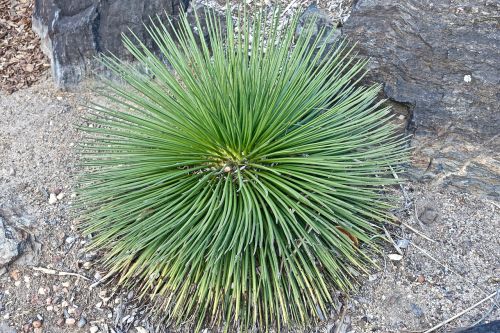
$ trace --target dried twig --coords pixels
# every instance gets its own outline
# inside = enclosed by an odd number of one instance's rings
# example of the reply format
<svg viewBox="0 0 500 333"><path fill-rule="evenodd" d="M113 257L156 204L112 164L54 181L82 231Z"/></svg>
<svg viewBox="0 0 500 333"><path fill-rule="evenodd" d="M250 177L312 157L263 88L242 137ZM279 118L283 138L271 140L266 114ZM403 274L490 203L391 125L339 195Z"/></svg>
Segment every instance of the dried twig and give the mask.
<svg viewBox="0 0 500 333"><path fill-rule="evenodd" d="M425 331L423 332L426 333L430 333L435 331L441 327L461 316L471 310L477 307L483 303L491 299L496 296L497 292L495 292L484 298L468 308L464 310L444 321L436 325Z"/></svg>
<svg viewBox="0 0 500 333"><path fill-rule="evenodd" d="M108 272L107 274L96 282L90 285L89 288L89 289L93 289L94 288L100 284L108 279L116 273L112 272Z"/></svg>
<svg viewBox="0 0 500 333"><path fill-rule="evenodd" d="M403 253L399 247L393 239L390 234L385 227L383 227L385 234L387 237L392 243L397 252L401 255L403 255Z"/></svg>
<svg viewBox="0 0 500 333"><path fill-rule="evenodd" d="M401 224L409 229L418 235L427 240L432 242L436 243L438 242L434 240L424 234L416 229L412 227L408 224L404 222L401 221Z"/></svg>
<svg viewBox="0 0 500 333"><path fill-rule="evenodd" d="M75 276L83 279L89 281L90 279L80 274L76 273L69 272L59 271L52 269L41 267L32 267L33 270L42 272L42 273L51 275L66 276Z"/></svg>
<svg viewBox="0 0 500 333"><path fill-rule="evenodd" d="M348 303L346 304L344 304L342 308L341 315L339 319L338 326L336 326L335 333L341 333L341 329L343 328L344 321L347 309Z"/></svg>
<svg viewBox="0 0 500 333"><path fill-rule="evenodd" d="M287 7L286 7L282 13L283 16L288 12L297 1L298 0L292 0Z"/></svg>
<svg viewBox="0 0 500 333"><path fill-rule="evenodd" d="M473 327L480 324L481 323L493 312L500 302L500 289L497 289L495 299L494 297L493 303L489 310L477 321L473 324L470 326Z"/></svg>

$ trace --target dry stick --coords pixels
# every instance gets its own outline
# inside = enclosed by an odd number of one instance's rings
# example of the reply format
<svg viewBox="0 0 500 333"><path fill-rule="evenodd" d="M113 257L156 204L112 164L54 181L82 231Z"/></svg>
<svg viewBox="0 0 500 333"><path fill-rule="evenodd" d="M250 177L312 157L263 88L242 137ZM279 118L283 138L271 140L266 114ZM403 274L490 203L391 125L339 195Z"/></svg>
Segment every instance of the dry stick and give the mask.
<svg viewBox="0 0 500 333"><path fill-rule="evenodd" d="M435 331L441 327L461 316L471 310L475 308L488 300L494 297L498 293L496 292L495 292L490 295L484 298L478 302L466 309L457 314L442 322L423 332L426 333L430 333Z"/></svg>
<svg viewBox="0 0 500 333"><path fill-rule="evenodd" d="M404 222L401 221L401 224L409 229L418 235L427 240L432 242L436 243L438 242L434 240L424 234L416 229L412 227L408 224Z"/></svg>
<svg viewBox="0 0 500 333"><path fill-rule="evenodd" d="M344 319L346 314L347 306L349 304L345 304L342 309L341 316L339 319L339 321L338 325L335 330L335 333L340 333L340 331L343 325Z"/></svg>
<svg viewBox="0 0 500 333"><path fill-rule="evenodd" d="M390 240L394 247L400 255L403 255L403 253L399 247L395 242L391 236L390 234L385 227L385 225L383 228L386 235L389 240Z"/></svg>
<svg viewBox="0 0 500 333"><path fill-rule="evenodd" d="M84 276L77 273L66 272L62 271L57 271L53 269L50 269L42 267L32 267L33 270L42 272L43 273L51 275L66 276L74 276L79 277L85 280L89 281L90 279Z"/></svg>
<svg viewBox="0 0 500 333"><path fill-rule="evenodd" d="M116 273L112 271L109 272L103 277L101 279L89 286L89 289L92 289L103 282L109 278Z"/></svg>
<svg viewBox="0 0 500 333"><path fill-rule="evenodd" d="M492 305L490 308L480 319L470 326L471 327L478 325L490 315L497 306L499 301L500 301L500 289L497 289L496 293L496 297L495 297Z"/></svg>
<svg viewBox="0 0 500 333"><path fill-rule="evenodd" d="M290 9L297 1L298 0L294 0L290 2L290 3L285 9L282 13L283 17Z"/></svg>

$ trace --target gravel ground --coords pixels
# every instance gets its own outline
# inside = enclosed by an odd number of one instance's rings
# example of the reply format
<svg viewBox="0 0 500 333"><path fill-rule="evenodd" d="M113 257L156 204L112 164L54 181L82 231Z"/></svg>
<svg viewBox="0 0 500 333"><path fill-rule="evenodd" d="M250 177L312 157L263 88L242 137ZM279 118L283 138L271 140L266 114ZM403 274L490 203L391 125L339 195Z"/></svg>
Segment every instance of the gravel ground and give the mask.
<svg viewBox="0 0 500 333"><path fill-rule="evenodd" d="M46 73L39 83L9 95L0 91L0 222L6 231L5 236L19 243L22 254L14 263L0 269L0 333L25 332L55 332L174 332L168 328L155 326L132 292L116 290L112 282L101 281L106 275L97 262L101 254L86 252L84 248L89 239L82 238L77 231L78 220L72 215L71 204L78 159L73 147L80 141L80 134L72 125L82 124L81 116L86 112L85 104L94 98L88 87L94 83L88 81L75 93L56 91ZM343 333L348 332L421 332L451 317L500 289L500 227L499 202L476 191L465 192L438 182L413 180L400 189L395 189L400 197L400 205L394 212L401 222L399 226L387 226L388 232L398 246L387 245L383 255L376 258L379 268L360 278L362 285L358 293L344 300L338 313L334 312L323 325L307 332ZM492 302L488 301L435 331L448 332L459 327L467 327L480 320L488 321L500 317L497 309L492 310ZM318 1L318 6L330 13L334 21L342 22L348 17L351 0ZM261 1L265 5L280 3L291 12L305 8L313 2L308 1ZM214 6L223 7L226 1L199 0ZM417 145L425 145L425 140L420 140ZM426 147L416 146L418 152Z"/></svg>
<svg viewBox="0 0 500 333"><path fill-rule="evenodd" d="M85 252L84 246L88 239L81 238L76 229L77 220L71 216L70 211L74 178L77 171L77 157L73 149L81 135L70 125L81 123L81 117L85 112L84 103L93 97L85 86L77 93L57 92L48 79L34 86L9 95L0 94L0 214L6 225L22 235L23 255L0 274L0 332L31 332L40 323L44 332L89 332L93 326L103 332L152 332L153 327L144 314L144 309L134 303L134 293L116 291L111 284L102 284L89 288L106 274L94 263L99 254ZM387 246L384 256L377 258L380 268L367 277L361 277L363 284L360 292L344 303L342 321L334 313L326 324L310 332L329 332L337 322L338 332L412 332L428 328L450 317L499 289L500 266L499 225L498 203L482 197L426 183L413 182L406 185L401 194L401 206L395 213L401 220L401 226L389 228L395 242L401 245L402 259L396 261L389 258L398 253L394 246ZM481 319L491 306L491 302L487 302L444 327L465 327ZM50 193L59 194L59 198L51 205ZM410 229L417 230L434 241L428 240ZM492 312L485 319L493 319L498 313ZM56 275L60 272L74 273L79 275Z"/></svg>

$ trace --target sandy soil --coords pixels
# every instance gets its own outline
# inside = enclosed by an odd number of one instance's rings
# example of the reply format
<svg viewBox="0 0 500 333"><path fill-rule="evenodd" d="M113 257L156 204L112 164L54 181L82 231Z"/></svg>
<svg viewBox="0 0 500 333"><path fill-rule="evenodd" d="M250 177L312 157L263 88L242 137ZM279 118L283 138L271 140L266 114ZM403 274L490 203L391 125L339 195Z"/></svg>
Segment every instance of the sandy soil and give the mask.
<svg viewBox="0 0 500 333"><path fill-rule="evenodd" d="M6 227L21 240L23 253L18 260L0 272L0 332L105 332L161 332L169 329L154 326L144 313L144 308L135 304L133 292L118 291L110 284L103 283L90 287L106 275L96 263L99 253L85 253L84 246L88 240L81 237L76 230L77 219L71 215L72 188L78 168L74 147L81 135L73 126L82 122L80 117L86 112L85 103L94 97L85 85L78 93L58 92L46 78L41 83L10 95L0 94L0 215ZM420 332L458 313L499 289L500 228L499 203L478 194L465 193L433 183L413 181L400 190L401 206L394 212L401 220L401 226L386 226L394 241L400 244L401 260L391 260L392 254L398 254L396 247L388 245L383 256L377 258L380 267L367 277L361 277L362 287L358 293L345 301L340 314L334 313L326 324L310 332ZM498 317L498 312L487 313L493 302L487 301L436 332L445 332L458 327L466 327L483 318L487 321ZM50 193L62 193L56 203L49 204Z"/></svg>

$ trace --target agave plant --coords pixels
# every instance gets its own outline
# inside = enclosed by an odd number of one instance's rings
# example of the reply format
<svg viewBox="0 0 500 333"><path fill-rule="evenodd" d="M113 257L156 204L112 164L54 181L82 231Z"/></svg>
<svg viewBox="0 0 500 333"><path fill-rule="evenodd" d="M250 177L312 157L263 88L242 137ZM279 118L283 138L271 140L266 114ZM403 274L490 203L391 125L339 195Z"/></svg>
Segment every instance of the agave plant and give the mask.
<svg viewBox="0 0 500 333"><path fill-rule="evenodd" d="M228 12L222 21L211 13L206 13L203 28L197 16L194 26L184 14L177 23L156 21L148 30L160 53L150 50L136 37L124 37L124 44L141 66L133 66L112 56L103 58L104 64L122 79L121 83L107 80L102 93L108 101L92 107L95 111L88 119L94 126L84 128L87 135L81 150L86 172L81 179L80 202L84 209L84 231L93 235L92 247L105 250L104 265L112 272L119 273L121 286L136 288L154 304L153 309L171 324L187 323L198 330L203 324L248 329L305 325L325 316L334 290L350 291L354 288L356 277L371 264L367 251L376 248L375 239L391 205L383 188L395 182L391 169L398 170L406 155L403 140L390 122L391 112L376 99L380 86L365 87L356 85L365 72L366 60L354 60L349 42L339 41L333 48L323 44L326 32L307 28L298 36L294 35L298 20L295 16L286 28L280 29L278 12L269 23L262 14L250 19L246 14L234 19ZM200 31L207 31L206 38L199 38Z"/></svg>

